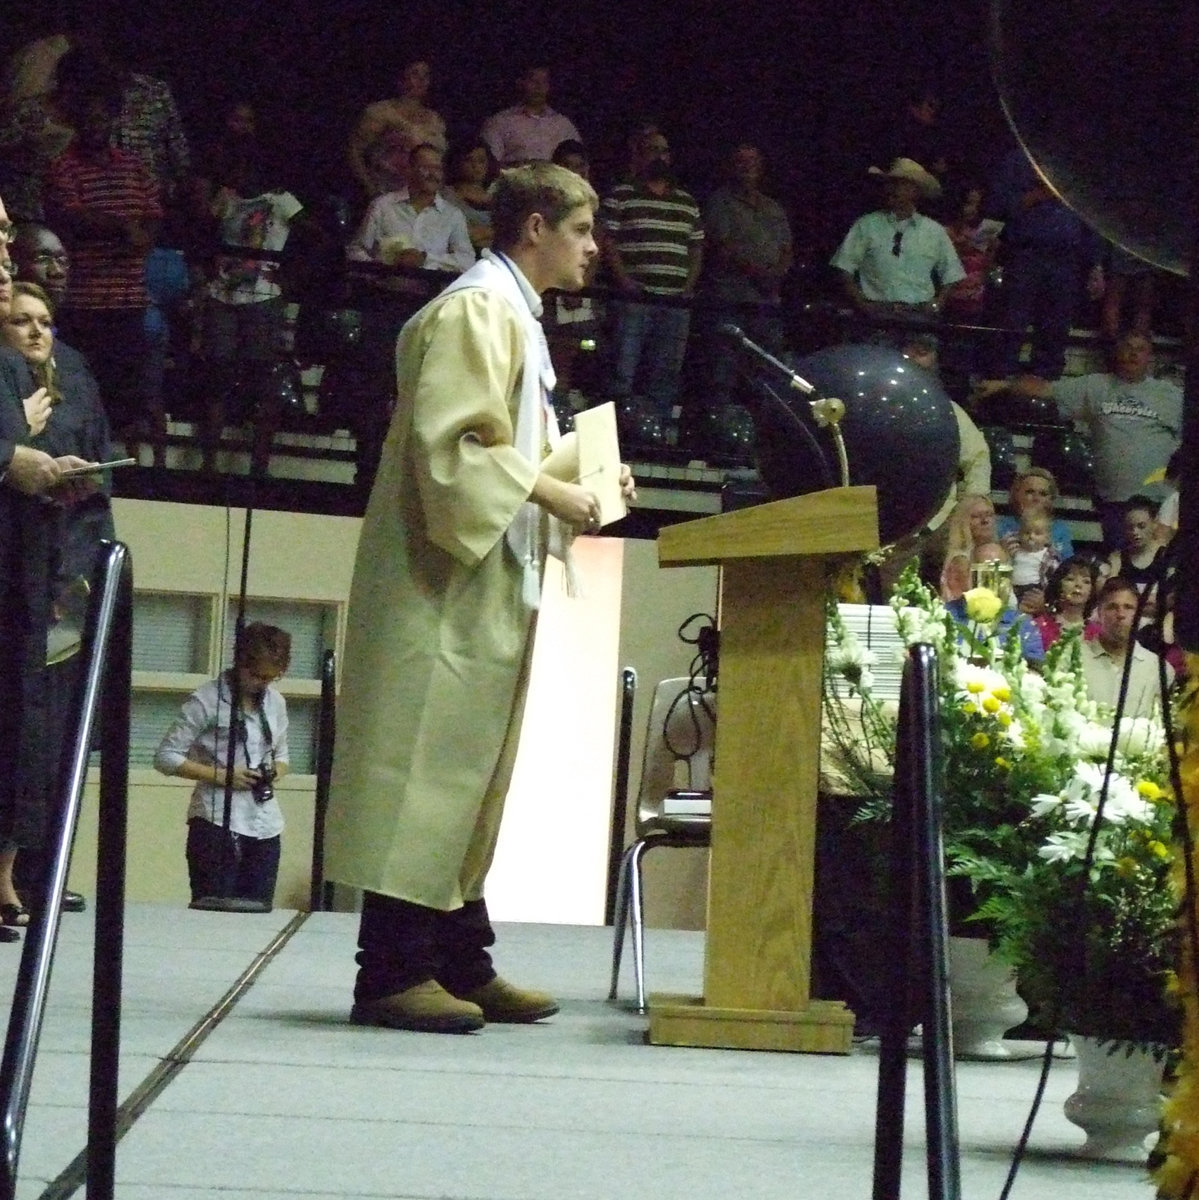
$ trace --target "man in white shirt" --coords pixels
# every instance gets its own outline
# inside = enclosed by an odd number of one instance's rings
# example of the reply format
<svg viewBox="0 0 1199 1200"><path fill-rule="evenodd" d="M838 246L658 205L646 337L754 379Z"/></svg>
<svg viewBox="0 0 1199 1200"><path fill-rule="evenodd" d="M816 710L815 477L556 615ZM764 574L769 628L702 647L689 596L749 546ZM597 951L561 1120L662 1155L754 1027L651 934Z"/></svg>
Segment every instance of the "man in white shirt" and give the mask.
<svg viewBox="0 0 1199 1200"><path fill-rule="evenodd" d="M1081 647L1083 671L1090 699L1113 710L1118 700L1126 658L1132 659L1123 715L1127 717L1149 716L1159 711L1160 677L1158 656L1138 643L1133 636L1133 623L1139 598L1135 586L1126 580L1113 576L1101 589L1097 604L1098 636L1091 640L1084 640ZM1168 685L1173 681L1174 669L1167 663L1164 668Z"/></svg>
<svg viewBox="0 0 1199 1200"><path fill-rule="evenodd" d="M557 146L567 140L581 141L580 135L571 120L549 106L550 72L545 65L532 65L516 80L520 103L492 115L482 124L481 137L501 167L529 161L550 161Z"/></svg>
<svg viewBox="0 0 1199 1200"><path fill-rule="evenodd" d="M408 188L377 197L369 207L357 234L347 247L347 257L352 261L371 261L409 268L460 273L474 264L475 254L462 212L439 194L443 179L443 157L438 149L427 144L418 146L410 154Z"/></svg>
<svg viewBox="0 0 1199 1200"><path fill-rule="evenodd" d="M966 276L944 226L917 211L919 202L940 196L940 183L919 164L909 159L897 158L886 173L875 167L869 172L885 180L886 191L884 206L855 220L830 263L842 273L847 296L856 309L866 315L921 321L938 318L943 298L952 285Z"/></svg>

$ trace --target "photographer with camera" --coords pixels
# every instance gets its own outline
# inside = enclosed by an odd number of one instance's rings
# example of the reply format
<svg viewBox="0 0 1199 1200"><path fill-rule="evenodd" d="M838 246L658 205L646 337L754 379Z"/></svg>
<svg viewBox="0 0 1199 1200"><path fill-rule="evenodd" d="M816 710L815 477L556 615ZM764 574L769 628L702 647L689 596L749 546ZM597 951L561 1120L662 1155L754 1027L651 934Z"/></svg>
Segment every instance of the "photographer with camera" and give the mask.
<svg viewBox="0 0 1199 1200"><path fill-rule="evenodd" d="M196 781L189 806L186 852L193 907L210 907L199 902L221 897L252 902L269 911L273 903L284 820L273 786L288 770L286 701L272 684L285 673L290 661L291 635L277 627L256 621L246 626L231 670L201 686L188 698L155 754L155 766L160 772ZM229 829L224 828L225 788L231 760L233 793ZM240 699L239 712L233 713L233 672L237 672Z"/></svg>

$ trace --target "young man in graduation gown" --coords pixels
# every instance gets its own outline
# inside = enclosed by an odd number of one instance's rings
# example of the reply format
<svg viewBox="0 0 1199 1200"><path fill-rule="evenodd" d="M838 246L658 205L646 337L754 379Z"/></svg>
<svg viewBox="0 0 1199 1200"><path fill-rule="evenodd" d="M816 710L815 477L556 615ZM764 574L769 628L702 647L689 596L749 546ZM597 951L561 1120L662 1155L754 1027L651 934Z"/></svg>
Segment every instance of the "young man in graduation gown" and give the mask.
<svg viewBox="0 0 1199 1200"><path fill-rule="evenodd" d="M558 434L548 399L555 380L538 318L546 288L578 289L596 252L592 231L597 198L587 181L552 164L536 163L503 172L493 200L494 249L413 317L401 332L397 347L398 400L360 536L352 588L327 835L327 875L364 891L352 1021L435 1032L466 1032L492 1021L532 1022L558 1011L553 997L513 986L496 975L487 949L495 941L483 897L519 736L545 552L568 558L571 536L600 526L595 495L540 469ZM625 470L622 483L631 496L632 479Z"/></svg>

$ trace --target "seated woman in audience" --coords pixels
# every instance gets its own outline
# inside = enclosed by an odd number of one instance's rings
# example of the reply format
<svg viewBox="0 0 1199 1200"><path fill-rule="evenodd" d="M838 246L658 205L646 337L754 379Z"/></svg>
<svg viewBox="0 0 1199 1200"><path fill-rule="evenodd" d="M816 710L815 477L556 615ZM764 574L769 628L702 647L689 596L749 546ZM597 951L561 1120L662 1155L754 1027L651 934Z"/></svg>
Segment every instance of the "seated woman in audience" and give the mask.
<svg viewBox="0 0 1199 1200"><path fill-rule="evenodd" d="M1014 480L1009 493L1011 514L1000 516L996 524L998 535L1011 554L1016 546L1021 519L1034 513L1048 517L1051 523L1051 546L1058 561L1064 561L1073 556L1074 550L1068 525L1062 520L1054 517L1053 508L1059 493L1055 478L1047 468L1033 466L1018 474Z"/></svg>
<svg viewBox="0 0 1199 1200"><path fill-rule="evenodd" d="M480 140L459 145L452 149L447 160L447 172L448 184L442 188L442 195L462 212L466 219L469 236L477 252L490 245L492 236L489 187L494 171L494 163L487 145Z"/></svg>
<svg viewBox="0 0 1199 1200"><path fill-rule="evenodd" d="M1149 588L1150 592L1141 619L1146 622L1155 615L1157 586L1163 567L1163 547L1156 537L1157 504L1145 497L1135 495L1126 504L1121 526L1121 545L1109 558L1109 575L1127 580L1141 595Z"/></svg>
<svg viewBox="0 0 1199 1200"><path fill-rule="evenodd" d="M1091 613L1098 587L1098 576L1094 562L1080 556L1074 556L1060 564L1053 572L1046 587L1044 609L1032 619L1039 631L1046 651L1068 628L1084 627Z"/></svg>
<svg viewBox="0 0 1199 1200"><path fill-rule="evenodd" d="M980 494L967 494L959 500L946 522L946 553L941 573L940 586L942 598L947 601L959 599L963 593L971 587L970 567L974 561L979 561L978 550L997 542L995 511L990 499Z"/></svg>

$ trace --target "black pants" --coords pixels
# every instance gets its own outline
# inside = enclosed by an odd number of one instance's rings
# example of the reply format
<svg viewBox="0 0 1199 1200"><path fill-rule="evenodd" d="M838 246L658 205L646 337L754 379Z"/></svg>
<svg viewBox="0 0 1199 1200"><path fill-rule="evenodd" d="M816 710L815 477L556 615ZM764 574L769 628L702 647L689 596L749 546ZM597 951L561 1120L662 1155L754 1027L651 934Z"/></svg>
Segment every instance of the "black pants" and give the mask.
<svg viewBox="0 0 1199 1200"><path fill-rule="evenodd" d="M281 840L279 836L261 839L224 831L223 827L200 818L191 818L188 823L186 852L192 901L207 897L247 899L273 904L280 857Z"/></svg>
<svg viewBox="0 0 1199 1200"><path fill-rule="evenodd" d="M144 391L143 366L146 345L144 329L145 312L143 308L100 310L71 310L62 317L63 337L86 357L99 386L103 405L115 433L120 436L140 422L149 421L155 433L162 420L161 410L153 412Z"/></svg>
<svg viewBox="0 0 1199 1200"><path fill-rule="evenodd" d="M354 996L356 1002L372 1001L433 979L455 994L466 993L496 977L488 949L496 941L484 899L468 902L461 909L445 912L372 892L364 893L359 935L358 972Z"/></svg>

